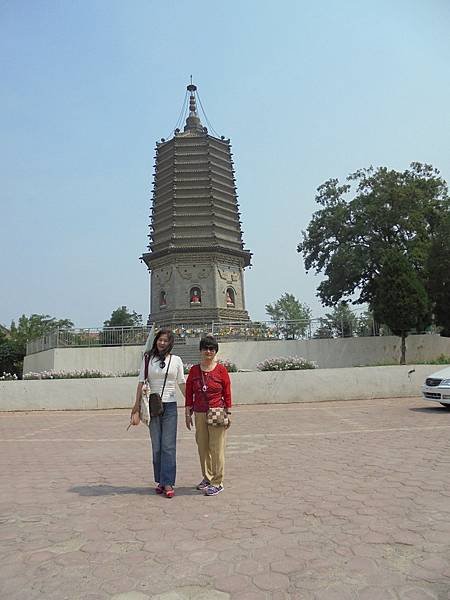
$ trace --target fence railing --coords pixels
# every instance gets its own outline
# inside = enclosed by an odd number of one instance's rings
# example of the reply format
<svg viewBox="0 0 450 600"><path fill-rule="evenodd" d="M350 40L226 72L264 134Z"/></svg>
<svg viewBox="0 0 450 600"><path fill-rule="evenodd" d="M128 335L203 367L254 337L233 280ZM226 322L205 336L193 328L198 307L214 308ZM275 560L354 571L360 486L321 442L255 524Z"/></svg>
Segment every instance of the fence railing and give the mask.
<svg viewBox="0 0 450 600"><path fill-rule="evenodd" d="M148 327L140 326L142 327L114 327L106 328L68 329L57 329L42 337L31 341L27 343L27 355L54 348L75 347L121 346L128 345L142 345L146 342L148 335Z"/></svg>
<svg viewBox="0 0 450 600"><path fill-rule="evenodd" d="M252 322L248 321L226 322L185 323L173 325L169 328L174 332L176 340L181 341L191 338L197 338L209 332L224 341L229 340L269 340L292 339L328 338L382 335L390 332L380 330L375 322L369 319L345 319L332 325L322 317L302 321L296 320L264 321ZM146 326L138 327L118 327L75 329L58 329L27 343L27 355L55 348L80 347L118 346L135 345L144 346L150 329Z"/></svg>

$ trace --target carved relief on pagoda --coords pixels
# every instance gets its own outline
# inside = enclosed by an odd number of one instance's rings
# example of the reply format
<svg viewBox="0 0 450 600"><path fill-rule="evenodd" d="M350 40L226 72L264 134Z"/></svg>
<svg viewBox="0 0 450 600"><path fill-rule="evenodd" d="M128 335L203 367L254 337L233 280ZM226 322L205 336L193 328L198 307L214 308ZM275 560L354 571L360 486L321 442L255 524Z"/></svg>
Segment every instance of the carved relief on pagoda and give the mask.
<svg viewBox="0 0 450 600"><path fill-rule="evenodd" d="M164 285L168 283L171 278L173 269L171 266L167 266L169 267L161 268L154 272L154 277L157 283L161 285Z"/></svg>
<svg viewBox="0 0 450 600"><path fill-rule="evenodd" d="M240 273L241 272L228 269L224 269L220 267L217 267L218 272L221 279L223 279L227 283L231 285L232 284L240 280Z"/></svg>
<svg viewBox="0 0 450 600"><path fill-rule="evenodd" d="M211 265L201 264L196 266L190 265L182 265L176 267L179 274L183 279L194 280L205 279L209 277L211 270Z"/></svg>

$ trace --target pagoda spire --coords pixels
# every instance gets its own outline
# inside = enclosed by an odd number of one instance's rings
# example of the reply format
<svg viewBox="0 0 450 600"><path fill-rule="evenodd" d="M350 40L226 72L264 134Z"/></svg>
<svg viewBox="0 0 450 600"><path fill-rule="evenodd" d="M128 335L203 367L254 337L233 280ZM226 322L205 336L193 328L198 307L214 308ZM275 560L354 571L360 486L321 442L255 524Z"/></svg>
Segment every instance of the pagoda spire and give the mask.
<svg viewBox="0 0 450 600"><path fill-rule="evenodd" d="M184 132L191 131L197 131L201 132L204 130L197 112L196 99L195 93L198 87L192 83L192 75L191 77L191 83L187 87L188 92L190 93L189 100L189 114L186 120L186 124L184 128Z"/></svg>

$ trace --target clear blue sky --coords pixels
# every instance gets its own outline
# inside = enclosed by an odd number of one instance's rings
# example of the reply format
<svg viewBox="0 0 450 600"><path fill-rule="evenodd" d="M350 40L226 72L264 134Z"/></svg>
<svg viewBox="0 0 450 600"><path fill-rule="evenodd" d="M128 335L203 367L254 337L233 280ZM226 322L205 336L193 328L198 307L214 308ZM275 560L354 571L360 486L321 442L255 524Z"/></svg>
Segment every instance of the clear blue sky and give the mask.
<svg viewBox="0 0 450 600"><path fill-rule="evenodd" d="M412 161L431 162L450 183L450 3L446 0L322 0L281 0L275 3L262 0L197 1L107 0L52 1L0 0L1 103L0 108L0 249L1 255L0 322L7 325L23 313L46 313L59 318L71 318L78 327L100 326L120 304L148 316L148 274L137 258L146 250L149 219L155 141L170 134L177 120L191 72L214 130L231 138L246 247L254 253L252 270L246 270L247 307L253 319L265 319L264 305L288 291L311 306L315 315L324 314L315 293L319 279L306 272L296 246L315 209L315 189L331 176L341 179L358 168L383 165L402 170Z"/></svg>

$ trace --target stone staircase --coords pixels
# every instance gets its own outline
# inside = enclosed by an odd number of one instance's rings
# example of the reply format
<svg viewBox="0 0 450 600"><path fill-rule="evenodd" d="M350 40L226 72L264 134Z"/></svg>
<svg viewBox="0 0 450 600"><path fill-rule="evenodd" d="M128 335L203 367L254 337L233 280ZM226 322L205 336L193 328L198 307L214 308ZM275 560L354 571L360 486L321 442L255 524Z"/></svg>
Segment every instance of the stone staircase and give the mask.
<svg viewBox="0 0 450 600"><path fill-rule="evenodd" d="M173 349L173 354L180 356L183 362L183 364L187 365L198 364L200 356L198 347L199 343L199 339L190 339L189 342L195 342L193 343L189 343L184 339L179 339L175 341Z"/></svg>

